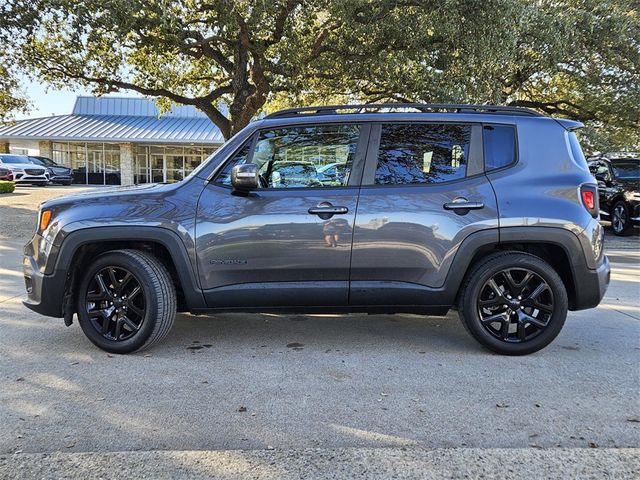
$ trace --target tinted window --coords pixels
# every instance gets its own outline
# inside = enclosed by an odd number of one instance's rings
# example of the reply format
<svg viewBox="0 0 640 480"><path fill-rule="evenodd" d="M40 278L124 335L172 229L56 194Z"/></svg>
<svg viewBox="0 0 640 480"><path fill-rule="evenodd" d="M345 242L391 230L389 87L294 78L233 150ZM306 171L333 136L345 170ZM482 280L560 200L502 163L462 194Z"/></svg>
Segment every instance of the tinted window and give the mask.
<svg viewBox="0 0 640 480"><path fill-rule="evenodd" d="M483 136L485 163L485 170L489 171L507 166L514 163L516 159L516 152L515 129L510 126L504 126L492 125L483 127Z"/></svg>
<svg viewBox="0 0 640 480"><path fill-rule="evenodd" d="M271 188L285 188L343 186L347 184L360 133L360 125L330 125L302 126L261 131L252 158L252 163L258 165L262 184ZM332 164L344 171L343 175L330 177L320 174L319 169Z"/></svg>
<svg viewBox="0 0 640 480"><path fill-rule="evenodd" d="M288 188L342 186L347 184L360 133L360 125L323 125L321 126L305 126L268 130L260 132L251 161L259 167L261 188ZM251 140L249 140L231 160L227 162L217 177L215 183L226 186L231 186L231 171L234 166L246 163L249 159ZM322 173L325 168L333 168L334 175L326 175Z"/></svg>
<svg viewBox="0 0 640 480"><path fill-rule="evenodd" d="M616 160L611 160L611 166L616 177L622 179L629 179L636 180L640 179L640 159L624 159Z"/></svg>
<svg viewBox="0 0 640 480"><path fill-rule="evenodd" d="M436 183L444 182L465 177L469 151L471 127L462 125L406 124L389 124L382 127L381 137L375 179L375 184L413 184Z"/></svg>

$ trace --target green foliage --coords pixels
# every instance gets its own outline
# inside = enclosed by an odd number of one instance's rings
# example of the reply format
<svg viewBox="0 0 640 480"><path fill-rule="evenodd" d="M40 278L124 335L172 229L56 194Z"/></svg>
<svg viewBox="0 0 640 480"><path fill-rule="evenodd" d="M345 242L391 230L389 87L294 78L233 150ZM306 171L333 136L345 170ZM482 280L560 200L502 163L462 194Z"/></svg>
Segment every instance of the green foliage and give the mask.
<svg viewBox="0 0 640 480"><path fill-rule="evenodd" d="M13 193L15 189L15 182L11 181L0 181L0 194L9 193Z"/></svg>
<svg viewBox="0 0 640 480"><path fill-rule="evenodd" d="M552 114L585 121L588 148L640 148L640 13L634 0L394 0L95 0L13 0L0 5L0 45L14 64L53 86L83 85L100 94L127 89L160 99L165 110L173 103L192 104L206 113L228 138L260 113L295 104L372 101L478 102L528 106Z"/></svg>
<svg viewBox="0 0 640 480"><path fill-rule="evenodd" d="M18 112L26 112L28 104L26 99L21 94L17 80L14 78L2 63L2 55L0 55L0 122L3 121L11 120L12 115Z"/></svg>

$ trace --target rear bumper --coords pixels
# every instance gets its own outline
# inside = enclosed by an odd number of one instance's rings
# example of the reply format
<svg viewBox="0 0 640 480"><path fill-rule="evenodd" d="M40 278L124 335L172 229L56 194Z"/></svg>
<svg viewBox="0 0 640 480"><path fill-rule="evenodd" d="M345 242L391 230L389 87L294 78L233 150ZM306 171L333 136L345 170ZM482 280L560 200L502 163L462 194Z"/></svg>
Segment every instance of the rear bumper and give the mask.
<svg viewBox="0 0 640 480"><path fill-rule="evenodd" d="M605 294L610 282L611 273L610 264L608 259L605 254L601 263L596 269L591 269L585 268L574 271L576 288L575 297L571 310L582 310L596 307L601 301Z"/></svg>

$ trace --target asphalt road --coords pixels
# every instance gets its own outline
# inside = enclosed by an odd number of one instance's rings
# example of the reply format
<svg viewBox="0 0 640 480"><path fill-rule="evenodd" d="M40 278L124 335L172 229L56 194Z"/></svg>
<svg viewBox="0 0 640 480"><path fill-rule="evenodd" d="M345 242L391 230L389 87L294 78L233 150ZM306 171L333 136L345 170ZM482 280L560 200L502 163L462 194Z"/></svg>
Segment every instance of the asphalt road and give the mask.
<svg viewBox="0 0 640 480"><path fill-rule="evenodd" d="M622 240L608 239L607 248L613 263L613 281L600 308L570 314L561 335L547 349L526 357L502 357L483 350L465 332L454 313L445 318L398 315L293 316L228 314L207 316L180 315L169 337L150 351L126 356L110 355L95 348L83 335L77 323L67 329L60 320L37 316L22 306L21 249L27 238L0 239L0 478L14 478L16 470L34 478L70 476L195 476L285 478L398 476L402 478L456 476L511 478L538 471L538 478L558 476L559 470L584 478L631 478L640 476L638 447L640 443L640 235ZM13 207L0 196L0 216L7 219Z"/></svg>

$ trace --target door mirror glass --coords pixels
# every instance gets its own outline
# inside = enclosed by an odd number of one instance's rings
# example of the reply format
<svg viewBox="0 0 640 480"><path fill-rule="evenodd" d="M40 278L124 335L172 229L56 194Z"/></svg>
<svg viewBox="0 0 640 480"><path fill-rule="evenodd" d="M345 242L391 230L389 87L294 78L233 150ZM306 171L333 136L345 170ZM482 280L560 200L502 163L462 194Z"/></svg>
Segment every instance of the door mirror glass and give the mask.
<svg viewBox="0 0 640 480"><path fill-rule="evenodd" d="M257 189L259 185L258 174L258 167L254 164L243 164L241 165L236 165L232 168L231 177L231 182L234 189L241 191L248 191Z"/></svg>

